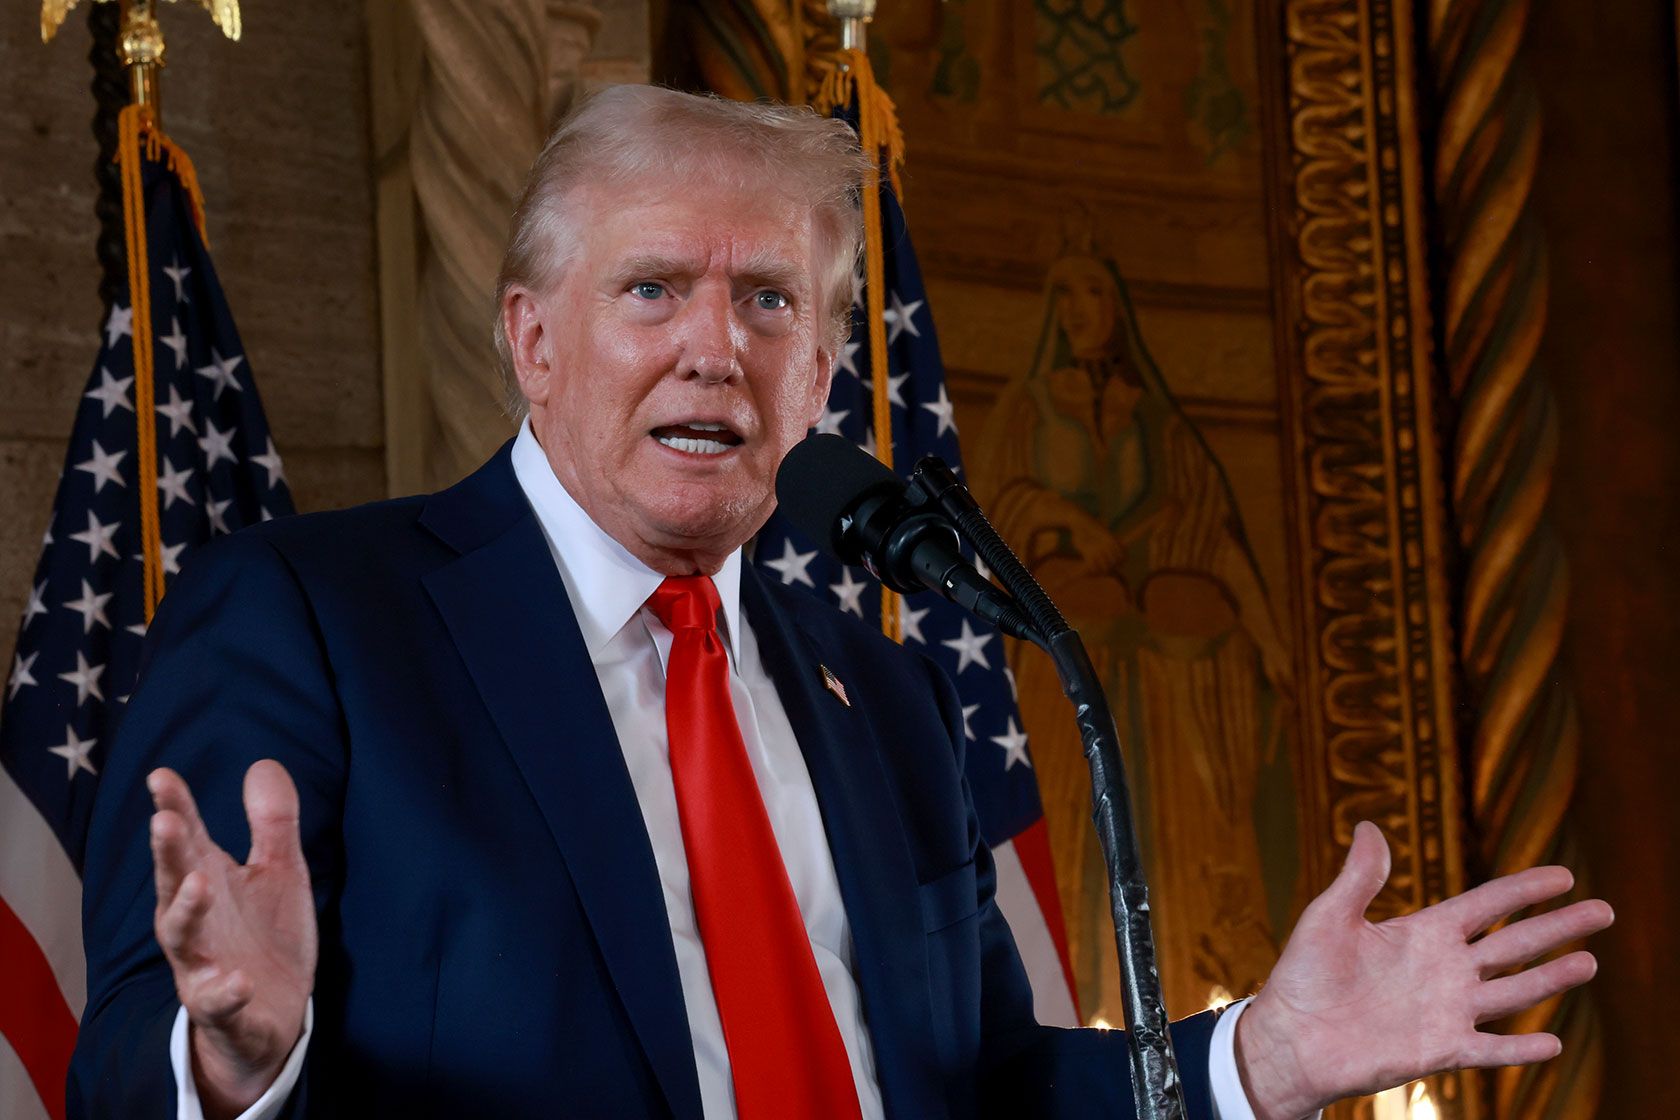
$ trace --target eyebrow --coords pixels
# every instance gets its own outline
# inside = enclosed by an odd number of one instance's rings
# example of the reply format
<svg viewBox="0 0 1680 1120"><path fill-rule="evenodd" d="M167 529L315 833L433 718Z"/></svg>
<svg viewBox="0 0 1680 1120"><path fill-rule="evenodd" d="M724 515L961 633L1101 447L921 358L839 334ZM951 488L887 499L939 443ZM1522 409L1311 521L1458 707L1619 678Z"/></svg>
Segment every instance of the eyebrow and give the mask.
<svg viewBox="0 0 1680 1120"><path fill-rule="evenodd" d="M798 264L771 250L761 250L747 259L737 273L737 279L753 285L761 285L797 292L810 285L807 273ZM639 254L624 261L613 273L613 284L620 284L640 276L693 276L702 270L694 259L657 253Z"/></svg>

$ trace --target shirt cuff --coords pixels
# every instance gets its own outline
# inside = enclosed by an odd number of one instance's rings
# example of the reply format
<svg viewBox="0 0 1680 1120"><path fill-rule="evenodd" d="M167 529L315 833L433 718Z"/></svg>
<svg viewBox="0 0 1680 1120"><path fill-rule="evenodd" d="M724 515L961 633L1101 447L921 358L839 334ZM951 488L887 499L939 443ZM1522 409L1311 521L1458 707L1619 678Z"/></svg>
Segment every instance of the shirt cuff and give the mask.
<svg viewBox="0 0 1680 1120"><path fill-rule="evenodd" d="M1214 1120L1255 1120L1255 1116L1242 1084L1235 1053L1235 1035L1237 1024L1253 997L1232 1004L1221 1012L1211 1037L1208 1064ZM1307 1120L1319 1120L1323 1113L1315 1111Z"/></svg>
<svg viewBox="0 0 1680 1120"><path fill-rule="evenodd" d="M313 1002L311 997L307 1003L302 1035L294 1046L276 1079L259 1099L240 1115L236 1120L275 1120L299 1080L313 1024ZM189 1018L184 1006L178 1009L170 1039L170 1056L177 1093L176 1120L204 1120L201 1103L196 1088L189 1051Z"/></svg>

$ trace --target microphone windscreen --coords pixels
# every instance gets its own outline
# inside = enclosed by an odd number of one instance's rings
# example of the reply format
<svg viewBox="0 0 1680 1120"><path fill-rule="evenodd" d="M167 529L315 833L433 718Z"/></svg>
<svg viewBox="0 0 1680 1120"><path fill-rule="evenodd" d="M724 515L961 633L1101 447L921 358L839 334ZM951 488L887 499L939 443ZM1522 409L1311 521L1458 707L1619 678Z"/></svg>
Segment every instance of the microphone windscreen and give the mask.
<svg viewBox="0 0 1680 1120"><path fill-rule="evenodd" d="M887 490L902 490L905 485L887 466L843 437L832 434L819 434L808 437L788 451L775 479L779 510L801 531L832 554L843 554L840 538L843 517L866 498Z"/></svg>

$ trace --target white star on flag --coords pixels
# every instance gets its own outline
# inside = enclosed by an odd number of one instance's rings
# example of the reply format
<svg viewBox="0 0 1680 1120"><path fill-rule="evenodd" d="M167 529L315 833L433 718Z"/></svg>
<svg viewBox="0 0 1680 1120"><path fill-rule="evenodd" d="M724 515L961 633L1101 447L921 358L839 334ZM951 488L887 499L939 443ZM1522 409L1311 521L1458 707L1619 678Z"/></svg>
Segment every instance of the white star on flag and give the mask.
<svg viewBox="0 0 1680 1120"><path fill-rule="evenodd" d="M216 387L213 396L218 401L225 387L240 391L242 387L234 375L234 371L244 360L240 354L224 359L215 348L212 348L212 359L209 365L199 367L196 371L198 375L205 377Z"/></svg>
<svg viewBox="0 0 1680 1120"><path fill-rule="evenodd" d="M899 625L902 642L907 642L912 640L926 645L926 640L921 630L921 620L930 613L931 608L923 608L919 610L912 610L909 606L909 598L901 596L899 600Z"/></svg>
<svg viewBox="0 0 1680 1120"><path fill-rule="evenodd" d="M954 419L953 405L948 396L945 384L941 382L938 388L938 400L932 403L923 403L921 407L933 413L937 419L938 423L935 439L943 436L947 430L954 434L958 431Z"/></svg>
<svg viewBox="0 0 1680 1120"><path fill-rule="evenodd" d="M837 596L839 609L843 611L849 611L861 618L863 614L861 599L862 594L869 586L868 582L853 580L851 567L841 566L840 582L830 585L830 590Z"/></svg>
<svg viewBox="0 0 1680 1120"><path fill-rule="evenodd" d="M970 718L981 708L981 704L963 705L962 712L963 730L967 740L972 742L976 738L970 726Z"/></svg>
<svg viewBox="0 0 1680 1120"><path fill-rule="evenodd" d="M984 648L995 634L989 632L978 636L974 633L968 620L964 619L961 624L961 633L959 638L944 640L941 644L956 651L959 659L956 672L959 676L970 664L977 664L984 669L990 669L989 661Z"/></svg>
<svg viewBox="0 0 1680 1120"><path fill-rule="evenodd" d="M1002 669L1010 690L1012 702L1019 703L1018 689L1015 675L1010 667L1007 665Z"/></svg>
<svg viewBox="0 0 1680 1120"><path fill-rule="evenodd" d="M784 551L781 558L764 561L766 565L776 570L781 577L784 584L790 585L798 581L814 589L815 585L807 570L812 561L817 557L818 552L800 553L795 550L791 540L784 539Z"/></svg>
<svg viewBox="0 0 1680 1120"><path fill-rule="evenodd" d="M83 532L71 534L69 539L86 544L89 549L89 564L96 563L102 552L116 558L120 555L111 540L121 527L121 522L101 523L90 509L88 513L88 528Z"/></svg>
<svg viewBox="0 0 1680 1120"><path fill-rule="evenodd" d="M232 503L231 499L218 501L210 500L206 502L206 511L213 533L226 534L230 531L224 519L225 512Z"/></svg>
<svg viewBox="0 0 1680 1120"><path fill-rule="evenodd" d="M178 258L172 258L172 266L165 266L162 271L169 276L173 283L175 292L175 298L178 303L186 304L190 302L183 291L183 280L192 273L191 267L179 267Z"/></svg>
<svg viewBox="0 0 1680 1120"><path fill-rule="evenodd" d="M279 483L286 481L282 460L271 437L267 441L267 448L264 454L251 456L252 462L263 467L268 474L268 484L271 489Z"/></svg>
<svg viewBox="0 0 1680 1120"><path fill-rule="evenodd" d="M180 573L179 557L181 553L187 546L186 542L175 545L160 545L160 561L166 574L171 575Z"/></svg>
<svg viewBox="0 0 1680 1120"><path fill-rule="evenodd" d="M97 776L97 772L89 760L88 755L97 742L97 738L79 740L71 726L67 724L66 729L67 740L63 745L48 748L50 752L67 760L67 780L73 779L78 769L84 769L88 772Z"/></svg>
<svg viewBox="0 0 1680 1120"><path fill-rule="evenodd" d="M120 486L126 487L126 483L117 468L127 453L126 449L112 454L107 454L96 439L90 443L92 447L92 458L74 465L75 469L87 472L94 478L95 494L100 493L106 481L113 482Z"/></svg>
<svg viewBox="0 0 1680 1120"><path fill-rule="evenodd" d="M888 345L895 343L903 331L908 330L913 337L920 337L920 333L913 321L914 314L923 305L924 301L919 300L906 304L902 302L898 293L895 291L890 293L891 307L883 310L882 319L889 327Z"/></svg>
<svg viewBox="0 0 1680 1120"><path fill-rule="evenodd" d="M107 419L115 408L134 410L128 399L127 389L135 379L131 376L120 380L114 377L107 368L100 367L101 385L84 393L85 398L99 401L103 407L102 417Z"/></svg>
<svg viewBox="0 0 1680 1120"><path fill-rule="evenodd" d="M8 700L14 698L23 687L40 683L31 675L31 669L39 654L39 650L26 656L19 654L14 654L14 665L8 680Z"/></svg>
<svg viewBox="0 0 1680 1120"><path fill-rule="evenodd" d="M89 695L103 702L104 698L99 685L99 679L105 671L105 665L89 665L81 651L76 650L77 670L58 674L59 678L73 684L77 689L77 706L85 703Z"/></svg>
<svg viewBox="0 0 1680 1120"><path fill-rule="evenodd" d="M62 605L67 609L78 611L83 616L84 634L90 633L95 622L109 629L110 623L105 611L105 603L113 597L113 593L95 594L86 579L81 581L82 598L67 601Z"/></svg>
<svg viewBox="0 0 1680 1120"><path fill-rule="evenodd" d="M837 369L849 373L855 378L860 376L853 359L862 344L848 341L843 346L841 351L836 357L835 365Z"/></svg>
<svg viewBox="0 0 1680 1120"><path fill-rule="evenodd" d="M169 385L169 403L156 405L156 411L170 420L170 438L174 438L183 427L196 436L197 430L192 414L193 402L181 398L175 385Z"/></svg>
<svg viewBox="0 0 1680 1120"><path fill-rule="evenodd" d="M157 487L164 497L163 509L166 511L171 508L175 500L180 500L190 505L196 505L196 501L188 492L186 486L192 475L191 471L178 470L169 458L163 457L163 471L156 480Z"/></svg>
<svg viewBox="0 0 1680 1120"><path fill-rule="evenodd" d="M864 296L866 284L866 279L862 271L854 271L851 275L851 282L852 306L860 309L864 308Z"/></svg>
<svg viewBox="0 0 1680 1120"><path fill-rule="evenodd" d="M47 584L47 580L43 580L32 588L23 613L20 630L27 628L34 617L48 613L44 601L44 595Z"/></svg>
<svg viewBox="0 0 1680 1120"><path fill-rule="evenodd" d="M106 340L107 349L114 347L119 338L132 335L132 308L113 306L105 326Z"/></svg>
<svg viewBox="0 0 1680 1120"><path fill-rule="evenodd" d="M888 378L888 398L890 403L899 407L906 407L906 403L902 395L902 385L911 378L912 374L908 371L900 375Z"/></svg>
<svg viewBox="0 0 1680 1120"><path fill-rule="evenodd" d="M831 410L825 407L823 414L815 427L815 431L819 434L841 434L839 430L843 420L850 414L850 410Z"/></svg>
<svg viewBox="0 0 1680 1120"><path fill-rule="evenodd" d="M864 441L859 445L861 450L872 457L878 457L877 450L877 446L874 434L873 429L868 429L865 434Z"/></svg>
<svg viewBox="0 0 1680 1120"><path fill-rule="evenodd" d="M1005 752L1005 771L1018 763L1031 768L1031 762L1026 752L1028 739L1024 732L1018 728L1015 717L1009 716L1006 734L991 737L991 741L1002 747Z"/></svg>
<svg viewBox="0 0 1680 1120"><path fill-rule="evenodd" d="M219 430L213 422L206 418L205 423L206 433L196 441L207 459L205 466L206 471L213 470L219 461L225 458L229 462L237 465L239 459L230 446L236 430L231 428L225 432Z"/></svg>
<svg viewBox="0 0 1680 1120"><path fill-rule="evenodd" d="M172 319L172 333L162 337L158 340L169 347L175 357L175 368L178 372L185 363L187 354L187 339L183 332L179 319ZM175 391L172 385L171 392Z"/></svg>
<svg viewBox="0 0 1680 1120"><path fill-rule="evenodd" d="M888 381L887 396L890 404L900 407L906 407L906 403L902 395L902 384L911 378L909 372L896 376L889 376ZM864 388L870 392L874 392L873 379L862 382Z"/></svg>

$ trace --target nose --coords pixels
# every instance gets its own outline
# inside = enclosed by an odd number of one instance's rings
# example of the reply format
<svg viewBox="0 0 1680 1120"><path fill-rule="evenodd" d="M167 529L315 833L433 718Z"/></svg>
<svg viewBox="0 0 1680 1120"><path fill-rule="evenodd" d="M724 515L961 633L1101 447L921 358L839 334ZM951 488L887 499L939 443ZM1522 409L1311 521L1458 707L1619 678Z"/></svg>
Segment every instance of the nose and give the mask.
<svg viewBox="0 0 1680 1120"><path fill-rule="evenodd" d="M740 352L744 345L744 326L737 318L731 292L726 285L701 284L696 286L681 313L680 337L681 349L679 370L683 376L711 383L727 382L741 376Z"/></svg>

